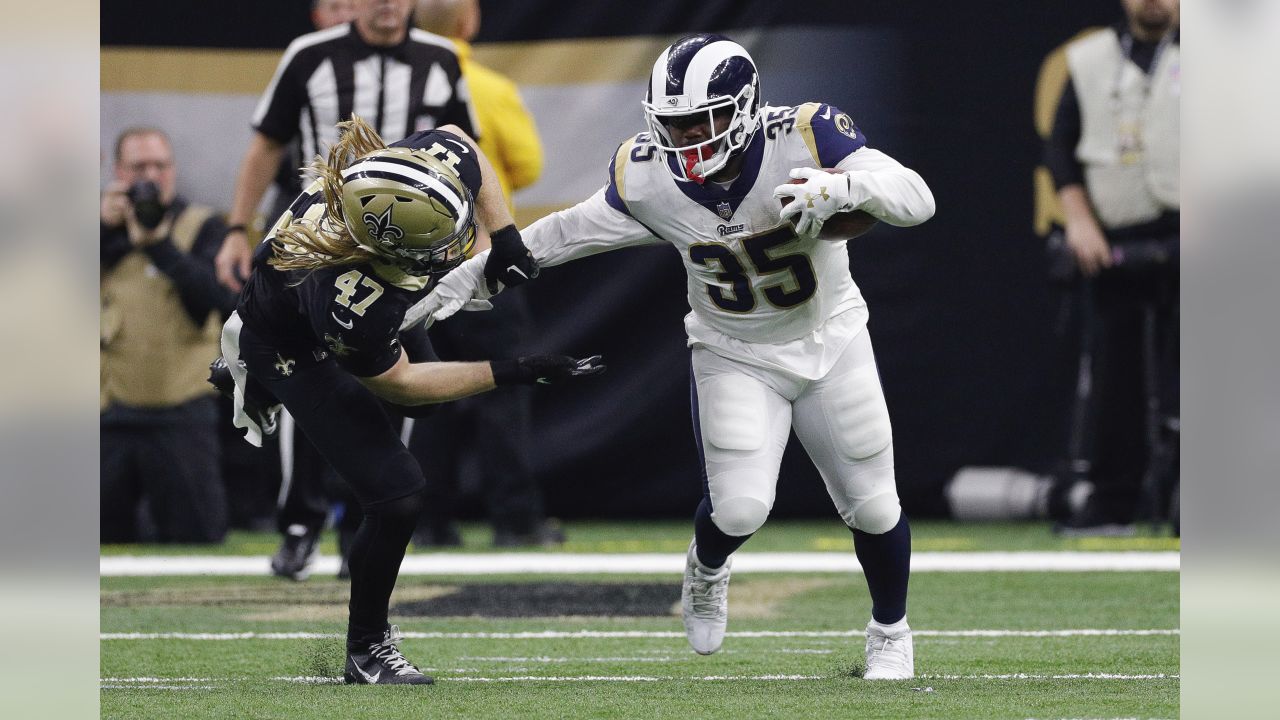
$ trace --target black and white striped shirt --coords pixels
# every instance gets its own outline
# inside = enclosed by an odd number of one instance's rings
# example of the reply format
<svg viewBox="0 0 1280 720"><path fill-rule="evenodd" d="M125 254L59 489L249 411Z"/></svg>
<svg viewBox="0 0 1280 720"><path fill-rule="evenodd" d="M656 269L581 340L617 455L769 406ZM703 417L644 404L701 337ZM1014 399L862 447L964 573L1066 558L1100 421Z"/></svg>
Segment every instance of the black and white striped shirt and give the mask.
<svg viewBox="0 0 1280 720"><path fill-rule="evenodd" d="M401 44L389 47L369 46L350 23L301 36L289 45L253 115L253 129L283 144L299 136L303 160L322 153L338 138L335 125L356 113L374 126L388 143L418 131L452 123L476 137L476 123L453 43L443 37L411 28Z"/></svg>

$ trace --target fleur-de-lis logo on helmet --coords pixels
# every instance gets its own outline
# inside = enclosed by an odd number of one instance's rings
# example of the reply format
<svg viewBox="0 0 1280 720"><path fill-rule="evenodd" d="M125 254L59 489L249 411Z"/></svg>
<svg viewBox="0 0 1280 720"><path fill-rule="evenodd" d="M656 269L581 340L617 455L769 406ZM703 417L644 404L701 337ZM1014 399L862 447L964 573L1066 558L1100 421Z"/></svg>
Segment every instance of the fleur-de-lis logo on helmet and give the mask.
<svg viewBox="0 0 1280 720"><path fill-rule="evenodd" d="M386 209L380 216L376 216L371 212L364 212L362 219L372 239L383 244L390 244L404 237L404 233L402 229L391 222L392 205L388 205Z"/></svg>

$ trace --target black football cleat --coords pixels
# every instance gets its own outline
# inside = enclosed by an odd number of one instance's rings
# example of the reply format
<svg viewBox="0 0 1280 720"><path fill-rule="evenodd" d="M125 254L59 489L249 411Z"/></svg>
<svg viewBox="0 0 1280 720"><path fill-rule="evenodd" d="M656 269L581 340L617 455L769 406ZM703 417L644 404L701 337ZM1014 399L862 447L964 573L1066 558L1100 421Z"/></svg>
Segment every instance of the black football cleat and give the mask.
<svg viewBox="0 0 1280 720"><path fill-rule="evenodd" d="M422 673L404 657L396 645L402 638L397 626L391 625L386 632L382 641L369 644L367 652L357 651L348 651L344 679L347 684L393 685L429 685L434 683L434 679Z"/></svg>
<svg viewBox="0 0 1280 720"><path fill-rule="evenodd" d="M309 576L309 568L315 555L319 538L319 532L312 533L301 523L288 526L280 547L270 561L270 565L273 575L298 581L306 580Z"/></svg>

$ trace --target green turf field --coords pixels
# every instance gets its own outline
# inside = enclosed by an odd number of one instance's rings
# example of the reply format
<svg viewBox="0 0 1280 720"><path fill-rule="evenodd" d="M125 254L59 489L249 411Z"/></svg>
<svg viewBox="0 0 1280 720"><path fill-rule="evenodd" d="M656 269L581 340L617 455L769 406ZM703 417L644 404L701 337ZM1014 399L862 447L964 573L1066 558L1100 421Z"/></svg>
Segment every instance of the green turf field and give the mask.
<svg viewBox="0 0 1280 720"><path fill-rule="evenodd" d="M327 577L296 584L267 577L107 577L102 579L101 705L103 718L355 718L359 717L562 718L1169 718L1179 716L1178 574L1174 572L1004 573L946 573L914 575L909 619L916 632L916 680L872 683L857 678L870 602L860 575L741 573L731 582L729 635L720 654L701 658L687 649L677 610L679 576L417 576L403 578L393 601L393 621L411 636L401 645L406 655L438 679L430 688L340 686L346 587ZM916 523L917 550L1176 550L1178 542L1150 535L1129 539L1064 541L1053 537L1043 525L960 526L942 523ZM568 552L681 552L687 542L687 524L570 524ZM847 538L828 524L773 523L747 546L747 550L838 551ZM269 554L275 542L270 535L243 534L215 553ZM478 526L466 528L467 552L483 550L488 534ZM576 600L573 617L556 611L568 596ZM136 548L104 548L104 554L147 552Z"/></svg>

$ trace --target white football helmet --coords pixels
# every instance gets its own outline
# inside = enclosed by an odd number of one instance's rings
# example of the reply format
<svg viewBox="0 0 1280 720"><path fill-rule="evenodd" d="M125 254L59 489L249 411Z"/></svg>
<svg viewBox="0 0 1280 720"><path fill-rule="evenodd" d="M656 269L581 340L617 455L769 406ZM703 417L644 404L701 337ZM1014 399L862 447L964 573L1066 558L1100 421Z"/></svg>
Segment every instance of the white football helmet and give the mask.
<svg viewBox="0 0 1280 720"><path fill-rule="evenodd" d="M652 143L661 151L669 169L678 180L702 183L704 179L723 168L728 161L748 145L759 125L760 89L758 72L752 58L742 46L719 34L698 34L682 38L663 51L654 64L643 105ZM667 128L677 122L691 123L699 121L702 113L712 128L712 137L702 142L677 148ZM731 112L732 116L725 132L715 133L715 116Z"/></svg>

